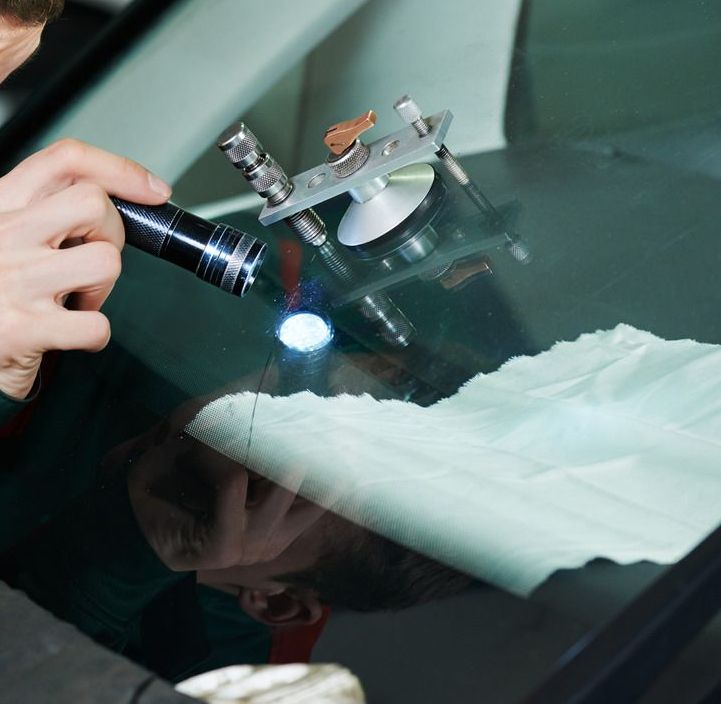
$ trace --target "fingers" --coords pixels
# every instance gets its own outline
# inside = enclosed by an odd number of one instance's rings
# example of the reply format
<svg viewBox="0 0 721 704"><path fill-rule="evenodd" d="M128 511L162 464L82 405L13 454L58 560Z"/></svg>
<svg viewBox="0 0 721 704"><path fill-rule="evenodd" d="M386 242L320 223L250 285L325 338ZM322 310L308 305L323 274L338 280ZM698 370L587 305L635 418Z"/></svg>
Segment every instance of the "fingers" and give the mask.
<svg viewBox="0 0 721 704"><path fill-rule="evenodd" d="M0 333L0 389L21 399L30 390L44 351L52 349L74 349L97 350L108 344L109 322L97 312L111 290L120 268L118 253L124 243L124 232L120 216L108 198L108 194L144 204L161 204L170 197L170 187L137 163L73 140L62 140L27 159L0 180ZM76 312L61 311L58 305L69 292L79 292ZM84 243L74 254L48 254L76 239Z"/></svg>
<svg viewBox="0 0 721 704"><path fill-rule="evenodd" d="M46 350L54 349L61 350L83 350L91 352L101 351L108 344L110 337L110 325L108 319L101 313L93 311L69 311L58 307L58 310L45 316L39 322L38 326L42 331L38 345Z"/></svg>
<svg viewBox="0 0 721 704"><path fill-rule="evenodd" d="M92 242L82 246L53 252L51 256L38 263L33 272L33 276L37 278L36 287L38 296L48 298L59 305L71 293L75 293L74 308L81 311L95 311L99 310L112 290L121 272L121 259L119 250L114 246L105 242Z"/></svg>
<svg viewBox="0 0 721 704"><path fill-rule="evenodd" d="M216 570L235 566L259 564L275 559L306 531L312 528L326 512L325 508L297 497L295 489L300 477L292 476L289 490L262 479L251 482L248 471L230 459L196 441L174 437L155 445L136 462L130 476L131 500L146 537L166 565L174 569ZM262 484L258 496L253 498L250 484Z"/></svg>
<svg viewBox="0 0 721 704"><path fill-rule="evenodd" d="M274 483L267 483L264 494L253 509L253 521L258 524L266 526L273 526L279 524L294 504L297 496L297 490L290 490Z"/></svg>
<svg viewBox="0 0 721 704"><path fill-rule="evenodd" d="M243 562L247 564L267 562L276 558L302 535L313 527L326 512L326 508L300 497L297 492L301 482L298 476L290 476L288 489L271 482L267 483L259 500L255 505L247 510L246 541L246 552L243 556Z"/></svg>
<svg viewBox="0 0 721 704"><path fill-rule="evenodd" d="M14 253L17 264L7 275L13 273L18 301L24 306L38 308L36 304L59 303L70 293L79 292L75 306L81 310L98 310L105 301L120 273L121 266L120 253L124 240L124 230L119 214L99 187L88 184L74 186L50 197L33 207L8 214L0 220L0 248L9 256ZM86 241L82 246L62 250L58 249L65 240Z"/></svg>
<svg viewBox="0 0 721 704"><path fill-rule="evenodd" d="M167 201L171 194L170 187L139 164L124 157L114 155L92 146L72 139L64 139L29 157L0 180L0 210L5 211L21 208L78 183L94 183L110 195L145 204L159 204Z"/></svg>
<svg viewBox="0 0 721 704"><path fill-rule="evenodd" d="M73 186L50 196L32 207L6 214L0 222L0 242L3 249L22 249L37 245L45 245L57 249L65 240L80 239L86 242L100 240L112 244L119 250L124 246L124 228L119 214L105 193L99 186L87 183Z"/></svg>
<svg viewBox="0 0 721 704"><path fill-rule="evenodd" d="M255 559L255 547L247 542L248 516L245 506L248 488L248 474L237 465L233 465L223 484L218 487L208 545L207 564L229 566L238 562Z"/></svg>
<svg viewBox="0 0 721 704"><path fill-rule="evenodd" d="M320 498L315 492L312 500L300 494L301 486L307 475L306 471L292 474L284 480L287 489L272 483L267 498L259 504L258 516L251 517L251 523L257 519L260 524L274 525L275 541L283 550L304 533L312 528L321 517L347 493L347 488L339 484L323 491Z"/></svg>
<svg viewBox="0 0 721 704"><path fill-rule="evenodd" d="M262 483L258 496L252 497L249 491L251 483L247 470L228 458L206 448L202 454L203 478L212 483L214 494L213 507L209 514L210 519L206 526L206 543L202 558L203 568L219 568L265 562L275 558L287 548L302 532L313 524L326 511L322 508L309 503L296 513L294 508L297 498L296 492L263 480L252 483L256 486ZM292 519L287 521L291 513Z"/></svg>
<svg viewBox="0 0 721 704"><path fill-rule="evenodd" d="M294 540L311 528L318 522L321 517L327 513L327 509L320 505L306 500L298 499L294 504L290 511L286 514L281 526L282 536L286 546L290 545Z"/></svg>

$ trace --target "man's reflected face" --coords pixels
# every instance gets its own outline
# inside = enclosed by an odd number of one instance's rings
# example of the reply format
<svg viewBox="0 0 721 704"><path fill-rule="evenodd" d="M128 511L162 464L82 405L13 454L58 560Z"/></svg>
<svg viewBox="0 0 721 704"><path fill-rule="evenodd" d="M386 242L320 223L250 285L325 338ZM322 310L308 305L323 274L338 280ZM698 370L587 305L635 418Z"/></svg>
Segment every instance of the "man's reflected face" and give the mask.
<svg viewBox="0 0 721 704"><path fill-rule="evenodd" d="M14 22L5 17L0 16L0 83L4 81L9 75L24 63L35 51L39 45L44 25L23 25Z"/></svg>
<svg viewBox="0 0 721 704"><path fill-rule="evenodd" d="M249 582L268 576L267 568L276 564L280 568L304 569L311 565L320 549L319 522L325 513L323 508L300 497L297 493L302 477L289 476L290 488L285 488L262 477L184 434L166 431L142 442L142 449L130 465L128 476L129 493L135 514L147 540L164 563L171 569L213 572L233 568Z"/></svg>
<svg viewBox="0 0 721 704"><path fill-rule="evenodd" d="M298 496L297 492L269 481L166 424L159 431L138 439L130 453L128 480L129 497L138 522L149 544L168 568L180 571L196 571L199 581L237 596L240 608L257 620L270 625L313 623L323 615L320 603L313 591L294 589L278 580L278 576L305 571L315 566L324 551L328 529L325 525L332 516L321 507Z"/></svg>

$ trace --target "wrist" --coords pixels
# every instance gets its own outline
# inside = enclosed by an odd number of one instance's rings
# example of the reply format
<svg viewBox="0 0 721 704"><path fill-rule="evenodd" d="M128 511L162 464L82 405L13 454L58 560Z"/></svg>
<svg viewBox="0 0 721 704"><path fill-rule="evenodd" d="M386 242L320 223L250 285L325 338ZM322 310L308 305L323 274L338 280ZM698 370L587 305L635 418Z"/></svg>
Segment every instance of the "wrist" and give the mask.
<svg viewBox="0 0 721 704"><path fill-rule="evenodd" d="M37 370L26 378L24 375L10 374L0 371L0 394L5 400L19 404L24 404L32 402L37 396L41 387L40 372L41 371Z"/></svg>
<svg viewBox="0 0 721 704"><path fill-rule="evenodd" d="M28 399L33 393L37 385L39 372L39 361L33 360L32 364L27 366L20 364L0 364L0 392L10 399L18 402L22 402Z"/></svg>
<svg viewBox="0 0 721 704"><path fill-rule="evenodd" d="M33 388L34 382L26 383L19 383L12 379L6 381L0 374L0 392L9 400L21 403L27 400L28 396L30 396Z"/></svg>

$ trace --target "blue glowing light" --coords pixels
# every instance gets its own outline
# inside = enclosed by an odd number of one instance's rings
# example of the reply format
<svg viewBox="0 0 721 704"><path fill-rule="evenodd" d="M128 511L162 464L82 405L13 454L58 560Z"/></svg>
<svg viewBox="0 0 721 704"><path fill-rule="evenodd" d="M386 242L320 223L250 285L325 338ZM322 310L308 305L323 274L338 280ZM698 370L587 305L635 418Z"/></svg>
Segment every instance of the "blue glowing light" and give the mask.
<svg viewBox="0 0 721 704"><path fill-rule="evenodd" d="M313 352L321 349L330 343L333 337L333 331L330 323L319 315L307 312L298 312L289 315L283 320L278 329L278 337L283 344L290 349L300 352Z"/></svg>

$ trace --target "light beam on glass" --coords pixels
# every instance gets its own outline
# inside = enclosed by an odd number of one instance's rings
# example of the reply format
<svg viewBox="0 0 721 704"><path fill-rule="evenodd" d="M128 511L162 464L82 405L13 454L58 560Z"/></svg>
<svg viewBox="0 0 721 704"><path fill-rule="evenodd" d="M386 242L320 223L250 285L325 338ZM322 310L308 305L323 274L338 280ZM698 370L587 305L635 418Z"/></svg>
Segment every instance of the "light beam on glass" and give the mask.
<svg viewBox="0 0 721 704"><path fill-rule="evenodd" d="M298 352L308 353L317 351L327 346L333 340L333 330L331 324L319 315L308 312L297 312L289 315L279 324L277 335L279 340L285 347Z"/></svg>

